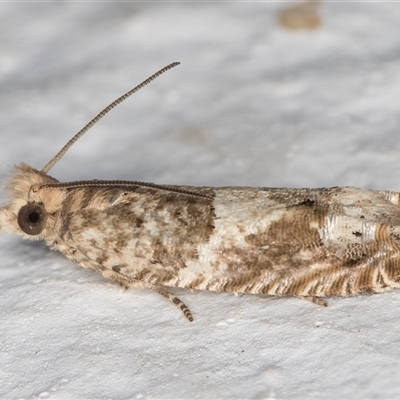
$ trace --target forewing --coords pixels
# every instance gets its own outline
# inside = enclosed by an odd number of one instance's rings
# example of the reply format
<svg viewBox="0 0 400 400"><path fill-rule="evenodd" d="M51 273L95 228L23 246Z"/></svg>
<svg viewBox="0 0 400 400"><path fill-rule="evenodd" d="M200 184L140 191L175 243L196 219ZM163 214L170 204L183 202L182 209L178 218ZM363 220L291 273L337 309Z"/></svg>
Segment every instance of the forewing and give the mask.
<svg viewBox="0 0 400 400"><path fill-rule="evenodd" d="M85 257L73 260L84 266L96 269L110 278L110 271L123 278L159 286L170 286L212 290L280 295L312 296L343 295L369 291L380 291L396 285L399 274L399 207L389 193L350 188L312 189L301 189L144 187L127 188L115 186L80 193L82 207L73 207L74 211L61 213L57 224L60 240ZM77 189L71 191L71 196L77 196Z"/></svg>

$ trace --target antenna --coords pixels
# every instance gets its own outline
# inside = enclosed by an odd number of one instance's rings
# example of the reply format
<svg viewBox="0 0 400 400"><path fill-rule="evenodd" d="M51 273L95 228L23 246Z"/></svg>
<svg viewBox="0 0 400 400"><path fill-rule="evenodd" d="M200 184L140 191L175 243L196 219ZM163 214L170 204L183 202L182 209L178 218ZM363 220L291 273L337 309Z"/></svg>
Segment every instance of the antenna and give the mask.
<svg viewBox="0 0 400 400"><path fill-rule="evenodd" d="M173 62L152 75L135 87L118 98L106 107L100 112L88 123L76 134L72 137L62 149L45 165L41 172L46 173L58 162L75 142L81 137L93 126L111 110L119 104L125 100L133 94L148 84L162 74L172 68L180 64L179 62Z"/></svg>

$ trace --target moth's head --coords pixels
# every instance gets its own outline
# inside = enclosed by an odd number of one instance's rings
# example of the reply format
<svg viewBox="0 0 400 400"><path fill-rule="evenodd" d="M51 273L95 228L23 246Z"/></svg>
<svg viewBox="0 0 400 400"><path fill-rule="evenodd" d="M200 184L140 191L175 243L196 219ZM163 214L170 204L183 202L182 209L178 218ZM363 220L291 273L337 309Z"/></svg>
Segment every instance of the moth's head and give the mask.
<svg viewBox="0 0 400 400"><path fill-rule="evenodd" d="M41 185L57 183L59 182L46 174L57 163L74 143L86 132L112 109L130 96L162 74L175 66L179 65L179 62L174 62L166 66L126 93L111 103L105 108L66 143L64 147L45 165L41 171L35 169L23 163L16 167L15 173L11 178L6 187L9 195L9 203L0 209L0 231L12 233L21 235L25 238L32 239L42 239L52 232L55 220L54 215L60 208L65 195L65 191L40 190Z"/></svg>
<svg viewBox="0 0 400 400"><path fill-rule="evenodd" d="M6 189L8 193L8 203L0 209L0 231L21 235L25 238L33 240L38 239L43 239L48 232L48 229L54 225L54 218L52 215L56 210L61 199L57 199L51 198L50 193L42 190L40 191L34 189L46 184L56 183L59 182L45 173L23 163L15 167L15 172L7 183Z"/></svg>

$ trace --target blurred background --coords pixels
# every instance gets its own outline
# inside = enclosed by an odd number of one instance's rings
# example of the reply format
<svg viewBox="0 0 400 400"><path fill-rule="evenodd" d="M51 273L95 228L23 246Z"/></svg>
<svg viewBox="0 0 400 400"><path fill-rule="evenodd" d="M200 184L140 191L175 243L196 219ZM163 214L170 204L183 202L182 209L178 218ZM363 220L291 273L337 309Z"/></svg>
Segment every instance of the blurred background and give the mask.
<svg viewBox="0 0 400 400"><path fill-rule="evenodd" d="M106 2L1 3L0 13L0 183L4 186L14 164L24 161L39 169L85 124L106 105L168 63L179 60L182 64L162 76L111 112L84 136L49 173L61 181L92 179L125 179L184 185L324 187L348 185L400 191L399 175L400 147L398 100L400 93L400 3L334 2L322 1L268 2L188 2ZM397 291L382 295L331 300L327 310L297 299L263 299L256 297L182 291L178 293L194 312L195 322L189 325L171 304L144 289L123 293L115 285L47 250L46 246L3 235L0 239L2 265L0 269L0 398L107 399L231 398L276 399L399 398L399 351L397 317L400 295Z"/></svg>

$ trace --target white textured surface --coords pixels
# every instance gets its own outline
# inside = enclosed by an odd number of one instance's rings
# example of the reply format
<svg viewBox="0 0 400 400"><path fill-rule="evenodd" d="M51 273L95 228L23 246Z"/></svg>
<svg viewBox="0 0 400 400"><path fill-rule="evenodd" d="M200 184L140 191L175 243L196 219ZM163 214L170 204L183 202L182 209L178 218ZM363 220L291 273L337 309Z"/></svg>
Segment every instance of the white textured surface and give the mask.
<svg viewBox="0 0 400 400"><path fill-rule="evenodd" d="M277 12L287 5L280 3L54 3L0 4L0 148L0 181L3 186L13 164L23 161L40 168L102 107L164 65L177 60L182 63L112 112L81 140L50 173L61 180L91 179L128 179L178 184L314 187L344 185L399 190L400 118L398 99L400 95L400 3L323 3L319 10L323 23L320 29L306 32L288 31L278 25ZM396 399L400 398L399 291L380 295L331 300L327 310L297 299L265 299L251 296L179 291L180 296L190 307L196 320L189 324L178 310L158 295L144 290L124 291L97 275L79 268L40 243L22 242L19 238L0 235L0 399L170 399L174 398L269 399Z"/></svg>

